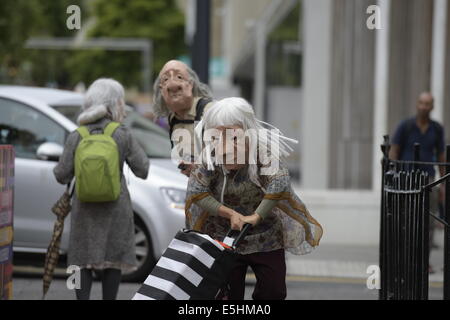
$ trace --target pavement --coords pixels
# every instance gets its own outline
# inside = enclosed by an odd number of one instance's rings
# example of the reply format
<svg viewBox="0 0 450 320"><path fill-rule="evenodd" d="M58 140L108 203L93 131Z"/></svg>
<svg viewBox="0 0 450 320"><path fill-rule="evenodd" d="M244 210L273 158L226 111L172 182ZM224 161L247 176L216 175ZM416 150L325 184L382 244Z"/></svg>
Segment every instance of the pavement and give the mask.
<svg viewBox="0 0 450 320"><path fill-rule="evenodd" d="M378 266L379 252L378 246L364 246L320 245L316 250L309 254L304 256L296 256L287 254L287 274L291 276L322 277L352 279L362 279L366 280L371 273L368 273L368 267L373 265ZM429 281L434 285L439 285L443 280L443 262L444 234L443 230L435 230L435 242L439 247L432 250L430 257L430 264L433 268L435 272L429 275Z"/></svg>
<svg viewBox="0 0 450 320"><path fill-rule="evenodd" d="M369 275L367 268L372 265L378 265L378 246L350 246L322 244L309 255L295 256L291 254L286 254L287 272L286 280L288 293L287 299L300 300L328 300L332 299L343 300L378 300L378 291L375 289L369 290L366 283ZM13 298L20 300L30 300L41 299L42 291L42 267L30 265L22 261L14 265ZM431 264L436 272L430 275L430 282L429 299L442 300L443 280L443 230L436 230L434 239L439 248L433 250L430 257ZM58 268L46 298L48 300L71 300L75 299L75 293L67 288L66 281L68 276L63 268ZM119 289L118 300L129 300L140 287L140 283L122 283ZM250 299L256 279L250 271L246 280L246 299ZM97 300L101 299L101 282L95 281L92 288L91 299Z"/></svg>

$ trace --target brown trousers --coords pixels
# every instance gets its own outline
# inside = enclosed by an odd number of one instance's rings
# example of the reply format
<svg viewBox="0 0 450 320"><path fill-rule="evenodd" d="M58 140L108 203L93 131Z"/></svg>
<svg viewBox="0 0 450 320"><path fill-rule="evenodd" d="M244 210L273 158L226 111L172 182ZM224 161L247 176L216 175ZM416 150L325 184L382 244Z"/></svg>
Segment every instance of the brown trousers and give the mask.
<svg viewBox="0 0 450 320"><path fill-rule="evenodd" d="M235 266L231 273L229 283L229 291L228 299L233 300L243 300L245 295L245 279L248 267L251 266L256 278L256 283L252 298L255 300L282 300L286 298L286 272L285 253L283 248L275 251L265 252L260 252L244 255L239 255Z"/></svg>

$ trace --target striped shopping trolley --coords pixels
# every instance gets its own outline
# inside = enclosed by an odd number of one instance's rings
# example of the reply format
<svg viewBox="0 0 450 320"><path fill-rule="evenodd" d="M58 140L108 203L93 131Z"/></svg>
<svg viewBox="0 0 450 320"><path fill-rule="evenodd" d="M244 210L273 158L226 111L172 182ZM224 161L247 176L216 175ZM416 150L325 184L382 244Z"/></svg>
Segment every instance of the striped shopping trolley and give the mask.
<svg viewBox="0 0 450 320"><path fill-rule="evenodd" d="M250 226L246 224L241 232L230 230L222 243L203 233L184 229L178 232L152 271L133 298L133 300L207 300L216 298L220 291L226 284L229 275L233 267L236 256L235 250L245 236Z"/></svg>

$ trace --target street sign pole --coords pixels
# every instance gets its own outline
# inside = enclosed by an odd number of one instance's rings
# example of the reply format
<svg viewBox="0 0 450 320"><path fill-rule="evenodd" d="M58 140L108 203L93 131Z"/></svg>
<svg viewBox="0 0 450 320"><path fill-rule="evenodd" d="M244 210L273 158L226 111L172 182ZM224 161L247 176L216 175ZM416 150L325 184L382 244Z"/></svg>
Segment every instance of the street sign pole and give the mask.
<svg viewBox="0 0 450 320"><path fill-rule="evenodd" d="M192 69L198 74L200 81L206 84L209 84L209 71L210 49L210 0L196 0L196 19L195 26L196 24L194 39L192 46Z"/></svg>

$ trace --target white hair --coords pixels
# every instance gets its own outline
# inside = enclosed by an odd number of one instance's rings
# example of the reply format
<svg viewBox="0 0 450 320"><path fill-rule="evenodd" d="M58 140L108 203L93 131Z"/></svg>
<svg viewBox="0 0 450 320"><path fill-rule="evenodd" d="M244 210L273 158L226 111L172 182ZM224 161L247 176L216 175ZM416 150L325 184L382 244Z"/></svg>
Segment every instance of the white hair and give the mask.
<svg viewBox="0 0 450 320"><path fill-rule="evenodd" d="M203 98L212 99L212 94L211 90L208 85L201 82L198 76L193 69L186 65L185 64L189 77L189 81L193 83L192 93L194 97L199 97ZM154 97L153 110L156 116L160 117L163 116L169 116L170 112L162 96L160 86L160 76L158 76L155 81L153 87Z"/></svg>
<svg viewBox="0 0 450 320"><path fill-rule="evenodd" d="M275 127L256 118L253 108L245 99L237 97L230 97L218 101L206 111L202 119L195 129L196 139L201 138L205 130L221 127L234 126L238 125L242 128L249 140L250 151L248 156L249 172L250 180L259 185L258 170L258 152L265 154L272 160L279 162L285 159L293 150L288 143L297 143L296 140L286 137ZM213 168L213 161L210 154L212 147L210 142L205 141L205 148L201 154L201 158L207 165L209 169ZM196 143L197 146L201 146L201 143ZM268 149L269 143L272 147Z"/></svg>
<svg viewBox="0 0 450 320"><path fill-rule="evenodd" d="M120 122L123 120L124 110L124 97L125 95L123 86L117 81L113 79L101 78L93 82L88 89L86 93L84 103L82 107L83 111L78 118L78 122L81 124L92 123L104 117L106 117L114 121Z"/></svg>

